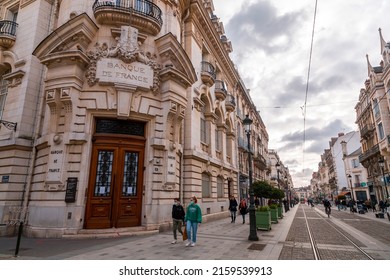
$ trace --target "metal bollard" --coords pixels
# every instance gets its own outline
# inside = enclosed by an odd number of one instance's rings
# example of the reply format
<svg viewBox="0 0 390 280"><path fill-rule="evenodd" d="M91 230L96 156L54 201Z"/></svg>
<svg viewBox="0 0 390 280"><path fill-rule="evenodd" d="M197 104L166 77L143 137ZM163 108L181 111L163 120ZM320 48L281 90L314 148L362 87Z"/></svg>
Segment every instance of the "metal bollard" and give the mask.
<svg viewBox="0 0 390 280"><path fill-rule="evenodd" d="M21 221L19 225L19 227L17 241L15 252L14 256L17 257L19 250L21 237L23 230L23 222Z"/></svg>

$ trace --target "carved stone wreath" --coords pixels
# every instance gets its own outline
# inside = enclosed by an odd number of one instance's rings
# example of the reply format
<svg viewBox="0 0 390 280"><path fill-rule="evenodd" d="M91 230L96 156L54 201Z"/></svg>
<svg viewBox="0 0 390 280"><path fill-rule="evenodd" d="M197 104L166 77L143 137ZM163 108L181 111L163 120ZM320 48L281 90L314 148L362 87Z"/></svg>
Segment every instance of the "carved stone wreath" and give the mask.
<svg viewBox="0 0 390 280"><path fill-rule="evenodd" d="M117 58L121 60L125 63L139 62L149 66L153 69L153 85L150 89L155 95L159 92L159 88L160 84L159 74L161 67L155 60L157 57L148 52L145 52L137 48L135 51L127 51L122 48L119 43L114 47L109 48L107 43L100 44L96 42L95 50L88 51L87 55L90 60L90 64L88 65L87 70L85 74L89 87L94 85L99 81L96 77L97 66L97 62L102 58Z"/></svg>

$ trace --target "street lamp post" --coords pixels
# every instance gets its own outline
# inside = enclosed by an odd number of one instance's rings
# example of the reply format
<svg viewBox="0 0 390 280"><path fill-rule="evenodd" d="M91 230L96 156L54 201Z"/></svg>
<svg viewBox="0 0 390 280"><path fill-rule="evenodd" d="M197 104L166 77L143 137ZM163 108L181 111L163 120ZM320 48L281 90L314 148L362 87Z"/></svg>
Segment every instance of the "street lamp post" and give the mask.
<svg viewBox="0 0 390 280"><path fill-rule="evenodd" d="M354 208L355 204L355 200L353 190L352 177L349 173L347 176L348 176L350 183L351 187L351 191L352 203L353 201L352 205Z"/></svg>
<svg viewBox="0 0 390 280"><path fill-rule="evenodd" d="M280 180L279 174L280 170L280 164L278 161L275 165L277 172L277 185L279 190L280 188L280 184L279 180ZM282 203L281 198L279 202L280 206L281 207L282 207Z"/></svg>
<svg viewBox="0 0 390 280"><path fill-rule="evenodd" d="M250 142L251 128L251 124L253 123L252 119L249 118L249 115L246 115L246 117L243 121L245 128L247 136L248 146L248 153L249 175L249 186L250 198L249 213L250 229L250 233L248 239L249 240L254 241L258 241L259 239L257 235L256 220L255 210L254 199L254 193L252 181L252 156Z"/></svg>
<svg viewBox="0 0 390 280"><path fill-rule="evenodd" d="M389 194L387 189L387 185L384 173L384 167L385 163L383 157L380 157L379 161L378 161L380 168L381 166L382 178L383 176L384 185L386 193L386 199L389 198ZM384 195L384 193L382 190L382 195Z"/></svg>
<svg viewBox="0 0 390 280"><path fill-rule="evenodd" d="M285 181L285 193L286 197L285 212L289 211L289 199L288 194L289 190L288 185L288 177L286 176L284 177Z"/></svg>
<svg viewBox="0 0 390 280"><path fill-rule="evenodd" d="M280 165L280 164L278 161L275 165L275 166L277 170L277 176L278 188L280 188L279 181L280 177L279 179Z"/></svg>

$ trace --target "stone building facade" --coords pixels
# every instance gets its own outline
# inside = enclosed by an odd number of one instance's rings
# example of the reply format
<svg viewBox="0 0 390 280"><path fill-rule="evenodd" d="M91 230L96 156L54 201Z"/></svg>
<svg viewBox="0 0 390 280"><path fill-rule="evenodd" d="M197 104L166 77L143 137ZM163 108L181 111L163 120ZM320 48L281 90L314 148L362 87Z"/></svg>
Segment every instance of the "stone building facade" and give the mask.
<svg viewBox="0 0 390 280"><path fill-rule="evenodd" d="M62 237L98 229L107 230L155 230L170 226L172 199L178 196L186 206L191 196L197 196L205 219L226 216L229 196L239 194L240 175L245 174L246 150L239 151L239 140L246 135L242 127L243 116L248 115L253 121L251 134L253 146L255 179L267 179L268 133L229 55L233 44L225 37L223 25L215 15L212 1L166 0L149 1L143 0L82 1L76 0L7 0L0 3L0 111L1 115L0 144L0 234L7 234L12 228L8 221L16 220L25 222L25 234L37 237Z"/></svg>
<svg viewBox="0 0 390 280"><path fill-rule="evenodd" d="M367 176L370 199L377 202L381 200L385 200L389 196L390 190L389 162L390 156L390 120L389 113L390 73L390 44L385 41L382 34L381 29L379 29L381 61L378 66L372 66L367 54L368 78L365 80L364 87L360 90L359 101L355 106L356 114L356 122L360 130L362 154L359 157L359 161L367 170ZM384 167L380 166L382 161Z"/></svg>

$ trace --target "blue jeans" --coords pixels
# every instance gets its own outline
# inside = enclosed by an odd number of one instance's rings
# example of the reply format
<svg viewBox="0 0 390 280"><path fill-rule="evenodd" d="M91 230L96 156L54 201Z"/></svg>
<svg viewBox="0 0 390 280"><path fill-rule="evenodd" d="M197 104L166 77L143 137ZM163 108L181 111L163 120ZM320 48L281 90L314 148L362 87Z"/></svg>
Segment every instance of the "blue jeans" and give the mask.
<svg viewBox="0 0 390 280"><path fill-rule="evenodd" d="M196 243L196 237L198 226L198 222L193 222L188 220L186 225L188 240L189 241L193 243Z"/></svg>

